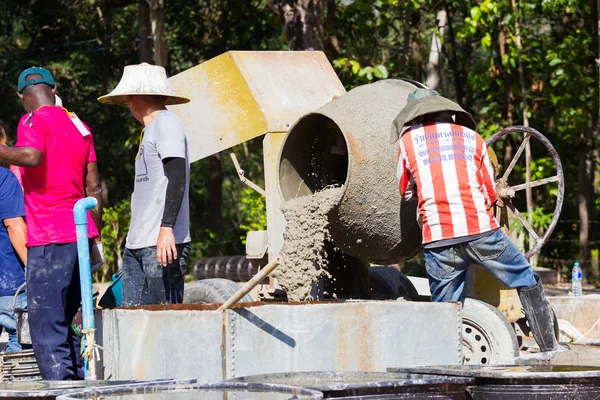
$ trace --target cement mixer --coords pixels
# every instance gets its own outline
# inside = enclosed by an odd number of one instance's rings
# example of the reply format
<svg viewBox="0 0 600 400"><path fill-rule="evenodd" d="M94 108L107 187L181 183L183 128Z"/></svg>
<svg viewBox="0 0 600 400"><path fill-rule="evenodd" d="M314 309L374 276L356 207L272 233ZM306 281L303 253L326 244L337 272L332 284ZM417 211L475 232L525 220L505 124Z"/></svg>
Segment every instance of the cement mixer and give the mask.
<svg viewBox="0 0 600 400"><path fill-rule="evenodd" d="M247 239L247 258L263 266L280 258L286 222L281 211L281 204L302 197L309 197L329 187L339 187L342 194L327 216L329 229L323 267L335 272L325 279L337 283L337 298L369 299L373 294L370 277L374 276L387 285L389 297L418 298L416 290L405 276L396 269L369 266L394 264L407 260L421 250L421 232L416 220L416 202L401 201L395 180L396 149L388 143L392 121L406 104L408 94L423 85L416 82L390 79L359 87L347 93L322 52L228 52L171 78L171 82L176 91L192 99L189 105L171 107L183 120L189 139L191 161L197 160L264 134L265 190L246 179L236 157L232 157L242 181L267 197L267 231L250 232ZM463 343L470 358L465 362L488 363L517 356L519 348L514 331L506 317L495 308L474 300L467 300L463 307ZM186 286L186 302L206 302L200 297L212 289L211 301L217 301L216 292L223 296L232 295L235 290L230 281L220 283L213 279L205 279ZM261 289L262 299L270 299L277 293L278 283L272 278ZM504 203L508 208L517 190L523 190L527 185L512 189L504 175ZM562 170L558 159L556 179L529 183L534 186L558 181L563 191ZM333 291L318 290L316 299L328 299ZM514 310L521 305L504 297L504 306ZM540 248L553 229L553 224L541 238L536 234ZM494 140L513 133L514 129L498 133ZM493 285L494 294L510 292ZM533 135L530 131L526 131L525 142ZM323 282L314 282L317 288Z"/></svg>
<svg viewBox="0 0 600 400"><path fill-rule="evenodd" d="M330 219L332 242L343 251L359 259L380 265L399 263L415 255L421 248L421 231L416 219L416 201L401 202L395 177L397 153L395 147L389 144L389 133L392 121L406 104L408 94L418 88L412 83L401 80L384 80L373 84L361 86L338 98L321 108L300 118L290 130L282 146L278 167L277 183L284 202L299 196L309 195L331 185L344 186L344 192L338 207L334 209Z"/></svg>

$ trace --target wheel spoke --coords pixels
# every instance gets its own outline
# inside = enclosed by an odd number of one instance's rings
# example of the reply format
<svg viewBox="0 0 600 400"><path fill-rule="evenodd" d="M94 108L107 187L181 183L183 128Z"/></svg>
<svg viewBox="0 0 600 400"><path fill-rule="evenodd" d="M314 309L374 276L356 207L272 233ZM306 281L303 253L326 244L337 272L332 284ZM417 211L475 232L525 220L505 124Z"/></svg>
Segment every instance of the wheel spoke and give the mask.
<svg viewBox="0 0 600 400"><path fill-rule="evenodd" d="M527 144L528 143L530 138L530 134L526 133L524 137L524 139L512 160L511 161L504 174L502 178L503 179L507 179L507 178L512 171L518 160L521 155L525 149Z"/></svg>
<svg viewBox="0 0 600 400"><path fill-rule="evenodd" d="M538 180L523 184L517 185L510 187L512 190L516 192L516 191L523 190L527 188L531 188L543 185L548 183L555 182L559 181L559 176L557 175L555 176Z"/></svg>
<svg viewBox="0 0 600 400"><path fill-rule="evenodd" d="M506 204L508 207L526 229L531 236L535 239L536 243L539 242L540 239L537 233L529 223L525 217L516 209L512 203L513 202L507 202Z"/></svg>

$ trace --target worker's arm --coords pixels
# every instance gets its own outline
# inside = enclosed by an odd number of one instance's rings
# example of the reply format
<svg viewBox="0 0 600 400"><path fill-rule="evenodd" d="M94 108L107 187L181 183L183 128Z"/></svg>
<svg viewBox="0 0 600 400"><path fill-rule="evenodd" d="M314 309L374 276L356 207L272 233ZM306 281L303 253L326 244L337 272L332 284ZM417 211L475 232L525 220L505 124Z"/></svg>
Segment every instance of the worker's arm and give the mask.
<svg viewBox="0 0 600 400"><path fill-rule="evenodd" d="M98 202L96 207L90 210L90 214L95 225L100 235L102 227L102 194L100 181L96 162L91 162L87 164L85 177L86 191L86 195L90 197L94 197ZM100 237L96 240L99 241Z"/></svg>
<svg viewBox="0 0 600 400"><path fill-rule="evenodd" d="M20 166L36 167L41 163L42 159L42 152L38 149L34 147L14 147L0 146L0 160L1 160L10 164Z"/></svg>
<svg viewBox="0 0 600 400"><path fill-rule="evenodd" d="M6 228L11 244L25 266L27 262L26 239L27 232L24 217L25 213L23 193L20 185L17 179L13 173L6 171L2 174L2 179L0 182L0 219Z"/></svg>
<svg viewBox="0 0 600 400"><path fill-rule="evenodd" d="M42 162L45 150L45 145L48 128L45 121L33 112L30 112L22 118L18 125L17 134L17 141L14 147L0 147L0 159L17 166L36 167Z"/></svg>
<svg viewBox="0 0 600 400"><path fill-rule="evenodd" d="M482 160L479 169L483 185L483 193L485 197L486 203L490 208L494 204L496 200L495 187L494 174L494 170L486 148L485 144L483 144L482 156Z"/></svg>
<svg viewBox="0 0 600 400"><path fill-rule="evenodd" d="M155 135L153 139L163 164L165 175L168 181L165 197L165 205L157 242L157 260L160 265L166 266L178 257L173 230L181 206L187 183L187 145L185 132L181 123L177 118L172 117L168 115L156 121Z"/></svg>
<svg viewBox="0 0 600 400"><path fill-rule="evenodd" d="M14 218L8 218L3 220L3 223L7 230L10 242L25 266L27 265L27 260L26 237L27 230L25 222L23 217L16 217Z"/></svg>
<svg viewBox="0 0 600 400"><path fill-rule="evenodd" d="M416 185L409 168L409 165L402 139L401 138L398 153L398 158L397 173L398 179L399 191L403 199L408 201L412 198L415 193Z"/></svg>
<svg viewBox="0 0 600 400"><path fill-rule="evenodd" d="M160 227L159 236L157 243L157 259L160 265L165 266L177 258L177 251L173 232L173 228L176 222L180 210L186 187L186 179L187 163L185 158L175 157L170 157L162 160L166 177L168 181L166 192L165 205Z"/></svg>

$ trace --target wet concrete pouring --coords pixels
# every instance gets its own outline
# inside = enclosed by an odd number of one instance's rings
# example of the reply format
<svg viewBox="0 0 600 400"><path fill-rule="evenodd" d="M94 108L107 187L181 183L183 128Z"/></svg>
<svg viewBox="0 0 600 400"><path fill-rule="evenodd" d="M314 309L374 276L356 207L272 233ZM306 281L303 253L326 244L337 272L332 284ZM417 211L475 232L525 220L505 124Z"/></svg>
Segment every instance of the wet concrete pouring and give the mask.
<svg viewBox="0 0 600 400"><path fill-rule="evenodd" d="M280 206L287 223L284 233L284 243L281 254L282 263L275 272L274 276L283 290L287 293L288 301L302 301L315 299L328 294L323 292L323 287L319 284L323 279L332 277L327 270L327 256L324 243L330 238L328 215L339 202L344 192L344 187L330 187L309 196L303 196L286 202Z"/></svg>

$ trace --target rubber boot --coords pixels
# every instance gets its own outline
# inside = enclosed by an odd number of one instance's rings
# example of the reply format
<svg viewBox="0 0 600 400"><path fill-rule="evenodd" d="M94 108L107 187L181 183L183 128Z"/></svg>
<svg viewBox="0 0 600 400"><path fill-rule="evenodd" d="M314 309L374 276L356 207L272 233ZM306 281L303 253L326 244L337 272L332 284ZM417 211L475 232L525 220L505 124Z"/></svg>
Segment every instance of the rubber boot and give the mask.
<svg viewBox="0 0 600 400"><path fill-rule="evenodd" d="M534 338L542 352L554 351L560 349L559 345L554 332L553 317L552 309L546 299L540 277L535 274L536 284L530 287L519 288L518 293L532 333Z"/></svg>

